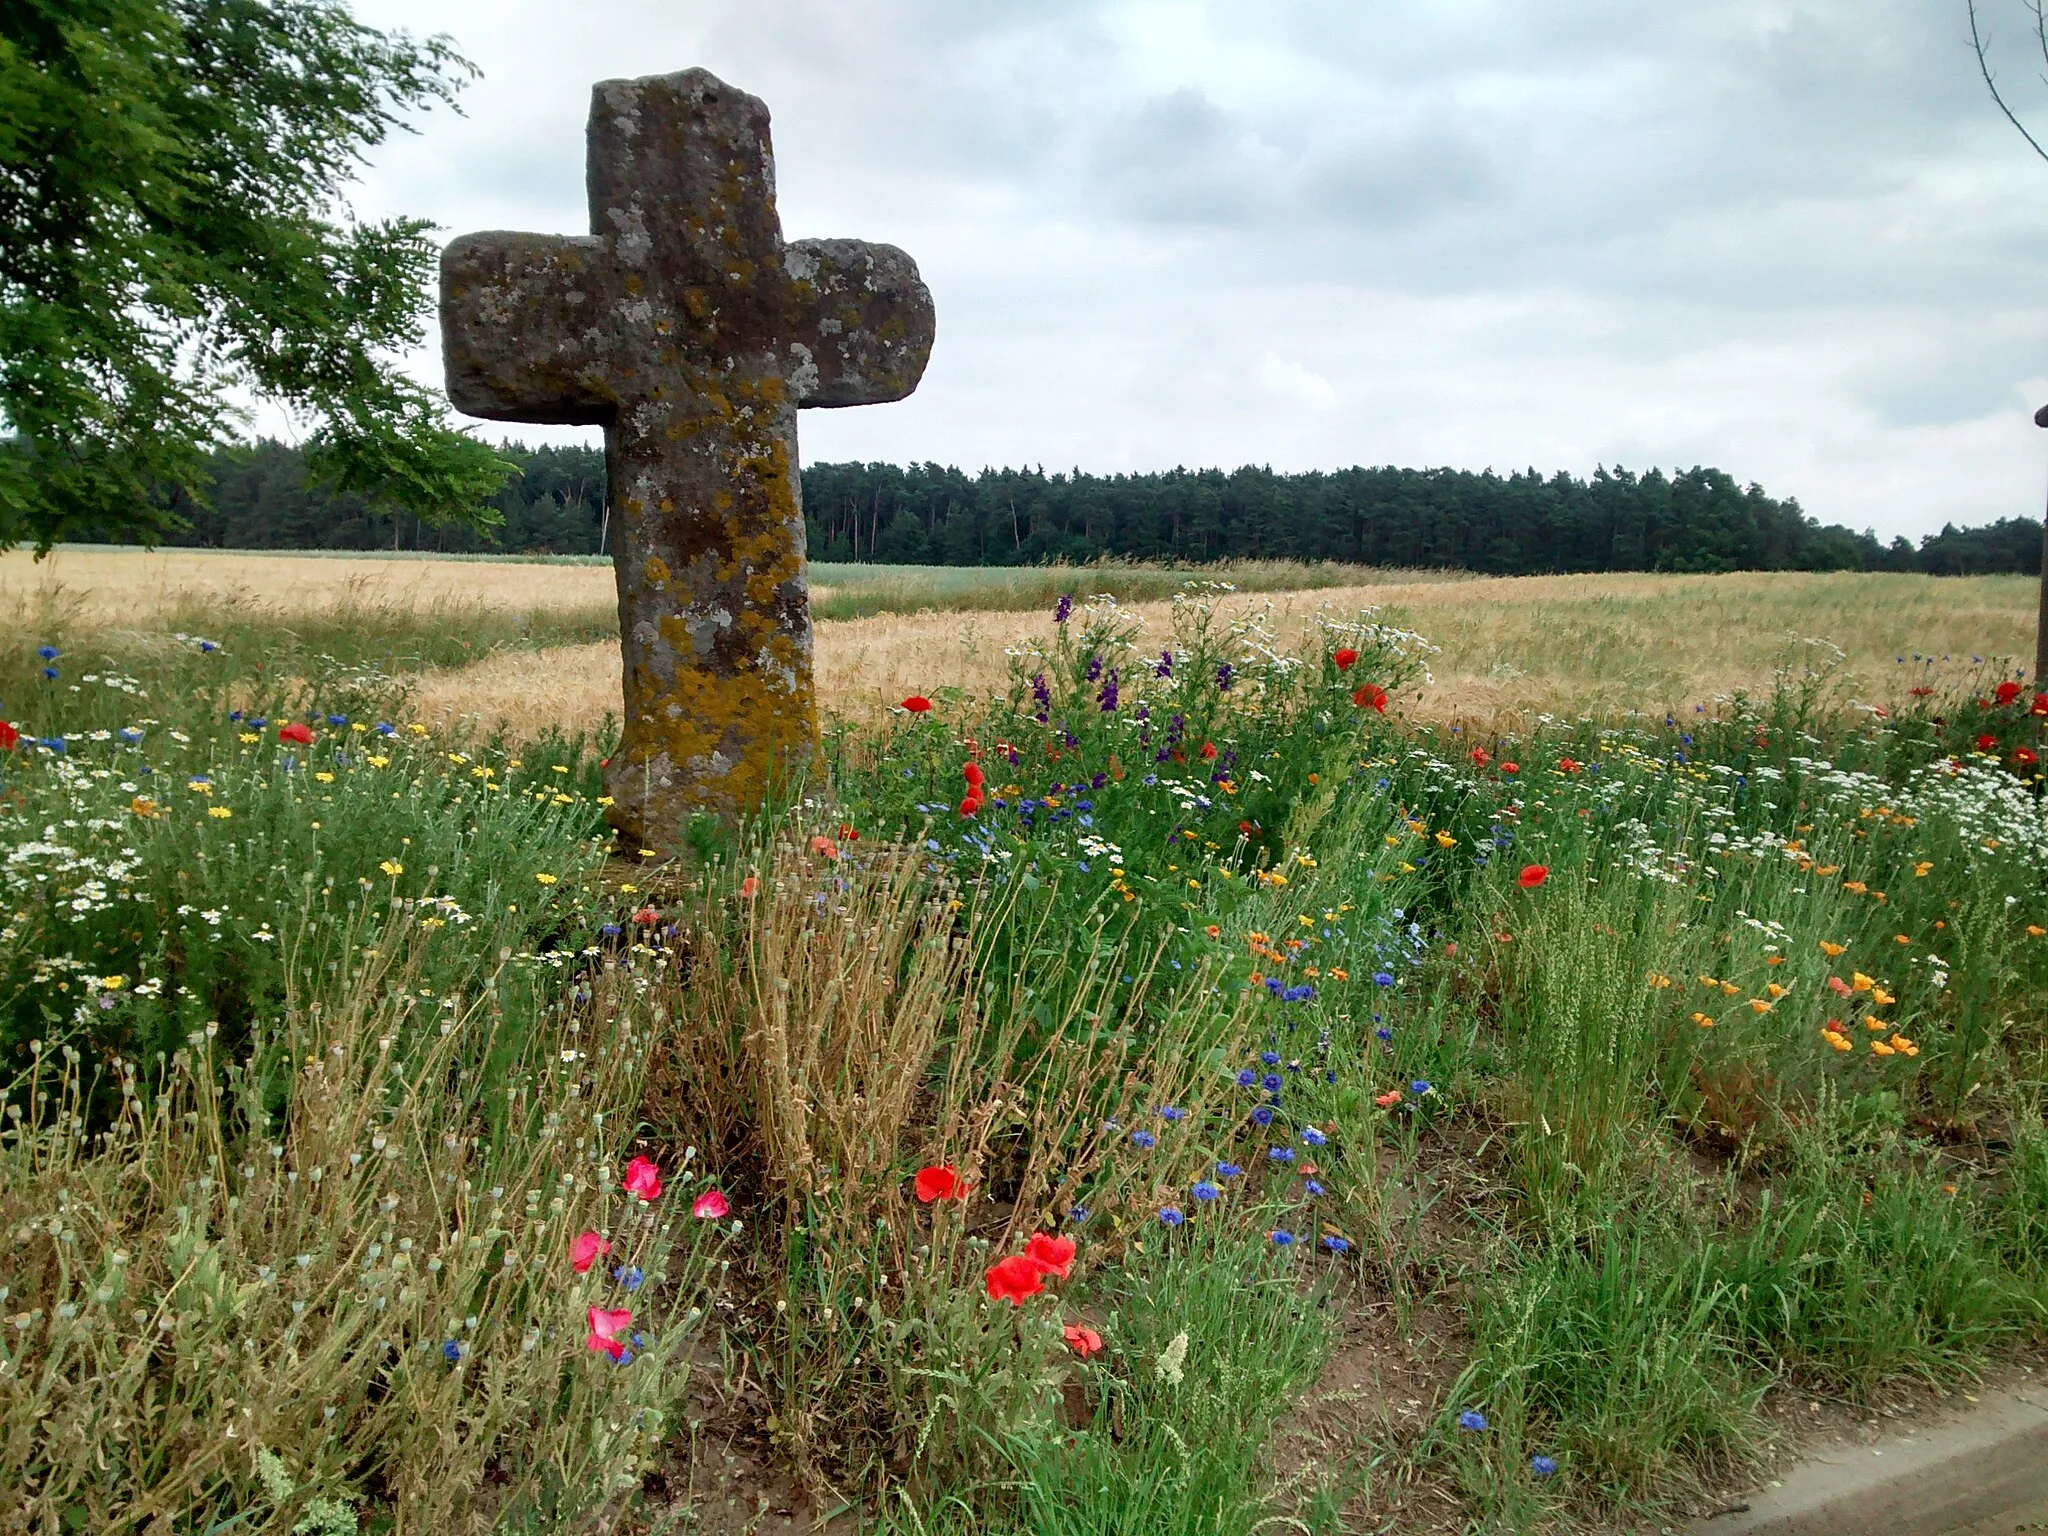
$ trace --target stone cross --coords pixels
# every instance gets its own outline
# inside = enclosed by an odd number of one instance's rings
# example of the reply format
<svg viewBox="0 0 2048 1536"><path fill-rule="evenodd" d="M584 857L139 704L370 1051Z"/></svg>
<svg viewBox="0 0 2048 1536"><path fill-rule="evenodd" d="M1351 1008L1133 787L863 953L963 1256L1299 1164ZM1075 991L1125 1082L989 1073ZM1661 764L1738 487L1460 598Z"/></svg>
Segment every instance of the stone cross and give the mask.
<svg viewBox="0 0 2048 1536"><path fill-rule="evenodd" d="M449 397L462 412L500 420L604 426L624 662L624 737L605 770L613 824L627 844L673 852L699 814L728 823L802 776L818 743L796 425L798 409L900 400L919 383L934 337L934 306L912 260L896 247L850 240L784 242L777 212L766 105L701 70L596 84L588 127L589 236L485 232L451 242L441 260L441 320Z"/></svg>

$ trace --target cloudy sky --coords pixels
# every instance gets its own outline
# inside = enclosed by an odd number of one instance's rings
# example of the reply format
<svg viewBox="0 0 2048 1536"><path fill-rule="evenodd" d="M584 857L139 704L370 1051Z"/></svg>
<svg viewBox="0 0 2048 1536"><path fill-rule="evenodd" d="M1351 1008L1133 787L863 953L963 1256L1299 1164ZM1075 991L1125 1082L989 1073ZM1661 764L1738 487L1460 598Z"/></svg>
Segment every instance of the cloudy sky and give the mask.
<svg viewBox="0 0 2048 1536"><path fill-rule="evenodd" d="M786 234L891 240L915 255L939 307L939 341L922 386L906 403L803 415L804 457L1134 470L1255 462L1290 469L1381 463L1553 469L1714 463L1833 520L1891 535L2040 511L2048 441L2028 417L2048 396L2048 169L1996 115L1977 76L1961 0L588 0L355 0L370 23L447 34L482 68L458 115L437 111L379 153L358 193L359 212L420 214L456 233L480 228L583 231L582 132L592 80L704 66L770 104ZM2011 93L2048 111L2020 0L1980 0Z"/></svg>

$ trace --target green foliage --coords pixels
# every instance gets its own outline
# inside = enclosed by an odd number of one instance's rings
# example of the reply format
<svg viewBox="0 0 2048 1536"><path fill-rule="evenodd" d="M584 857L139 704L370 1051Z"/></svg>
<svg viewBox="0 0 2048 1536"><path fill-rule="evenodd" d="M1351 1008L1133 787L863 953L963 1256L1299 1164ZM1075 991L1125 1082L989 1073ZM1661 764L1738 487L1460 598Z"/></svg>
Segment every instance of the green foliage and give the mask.
<svg viewBox="0 0 2048 1536"><path fill-rule="evenodd" d="M2024 517L1880 547L1872 536L1816 524L1793 503L1705 468L1672 475L1603 471L1591 478L1379 467L1284 475L1253 467L1111 476L1004 469L969 476L952 467L825 463L802 468L809 551L814 563L831 566L1035 568L1109 560L1145 563L1292 562L1288 585L1317 586L1323 564L1451 568L1501 575L1591 571L1874 570L1938 574L2037 573L2041 525ZM608 552L603 451L598 447L499 445L518 474L487 499L504 523L489 528L423 527L417 518L306 482L301 451L267 440L208 458L201 505L180 507L192 525L170 541L245 549L414 548L464 552L495 548L561 554ZM820 606L822 617L977 606L902 580L899 595L864 577L861 589ZM1090 584L1127 600L1171 595L1171 573L1157 572L1152 585ZM1049 575L1002 606L1048 607L1060 589Z"/></svg>
<svg viewBox="0 0 2048 1536"><path fill-rule="evenodd" d="M285 402L315 422L309 461L342 490L389 500L423 516L491 522L482 505L510 468L450 424L442 402L394 369L392 354L418 342L437 252L421 220L354 221L339 201L360 160L414 109L449 100L470 66L444 41L380 35L328 0L25 0L0 16L0 265L0 420L14 434L0 451L0 543L51 543L101 532L155 543L180 526L171 497L203 486L205 452L235 424L228 391L239 386Z"/></svg>

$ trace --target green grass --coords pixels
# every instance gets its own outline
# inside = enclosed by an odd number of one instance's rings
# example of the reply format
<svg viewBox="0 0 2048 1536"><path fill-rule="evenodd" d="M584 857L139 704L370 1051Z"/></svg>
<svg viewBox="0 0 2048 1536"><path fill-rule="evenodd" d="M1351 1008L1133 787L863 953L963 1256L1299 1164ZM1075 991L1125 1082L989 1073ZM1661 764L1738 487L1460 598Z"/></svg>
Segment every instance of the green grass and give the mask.
<svg viewBox="0 0 2048 1536"><path fill-rule="evenodd" d="M1412 688L1420 656L1400 632L1324 618L1301 656L1191 603L1161 672L1115 604L1088 605L1018 655L1007 687L831 737L832 802L750 830L722 864L649 868L610 861L593 761L610 743L503 744L415 732L404 717L405 669L489 630L367 612L320 634L252 624L207 639L101 635L84 656L0 655L0 711L31 739L0 758L0 1046L12 1074L0 1120L0 1467L33 1521L73 1528L572 1528L615 1499L650 1522L684 1519L673 1463L705 1407L803 1480L899 1531L1143 1532L1379 1529L1416 1478L1454 1491L1480 1527L1675 1517L1770 1446L1772 1385L1861 1402L1903 1380L1956 1381L2040 1340L2048 1313L2048 839L2029 698L1931 697L1886 717L1844 706L1817 676L1680 720L1571 720L1512 740L1398 726L1359 687ZM1357 1306L1438 1332L1418 1415L1356 1424L1307 1480L1282 1469L1290 1422ZM1074 1239L1071 1267L1013 1306L988 1290L990 1268L1054 1233ZM638 1359L621 1367L586 1345L588 1306L632 1308ZM656 1160L670 1189L646 1205L620 1188L629 1156ZM943 1165L972 1193L922 1202L913 1176ZM963 817L965 741L977 742L987 804ZM615 1245L587 1274L567 1262L582 1229ZM120 1421L122 1455L98 1458L82 1426ZM731 1211L695 1217L686 1203L715 1187ZM1062 1328L1101 1336L1084 1360Z"/></svg>

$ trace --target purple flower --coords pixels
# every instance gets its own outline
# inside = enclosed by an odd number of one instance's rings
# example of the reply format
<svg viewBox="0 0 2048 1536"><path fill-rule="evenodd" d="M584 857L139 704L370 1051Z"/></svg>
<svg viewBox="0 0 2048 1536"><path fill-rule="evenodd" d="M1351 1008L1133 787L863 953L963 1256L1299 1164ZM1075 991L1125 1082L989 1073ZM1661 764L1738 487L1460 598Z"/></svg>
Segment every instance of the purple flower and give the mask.
<svg viewBox="0 0 2048 1536"><path fill-rule="evenodd" d="M1230 663L1224 662L1217 669L1217 686L1220 691L1227 691L1231 684L1233 669Z"/></svg>
<svg viewBox="0 0 2048 1536"><path fill-rule="evenodd" d="M1117 711L1119 699L1118 677L1115 669L1111 668L1098 695L1098 700L1101 712L1107 713Z"/></svg>
<svg viewBox="0 0 2048 1536"><path fill-rule="evenodd" d="M1160 658L1154 669L1155 676L1163 678L1172 676L1172 655L1170 650L1162 650Z"/></svg>
<svg viewBox="0 0 2048 1536"><path fill-rule="evenodd" d="M1091 654L1085 674L1086 680L1090 682L1095 681L1102 676L1103 664L1101 658Z"/></svg>
<svg viewBox="0 0 2048 1536"><path fill-rule="evenodd" d="M1086 1207L1077 1205L1069 1210L1067 1214L1067 1219L1070 1223L1077 1224L1084 1223L1088 1218L1090 1213Z"/></svg>
<svg viewBox="0 0 2048 1536"><path fill-rule="evenodd" d="M1375 973L1372 979L1376 985L1383 987L1391 987L1395 982L1395 977L1389 972L1383 970Z"/></svg>
<svg viewBox="0 0 2048 1536"><path fill-rule="evenodd" d="M1054 623L1063 624L1070 618L1073 602L1071 594L1062 594L1057 602L1054 613Z"/></svg>

